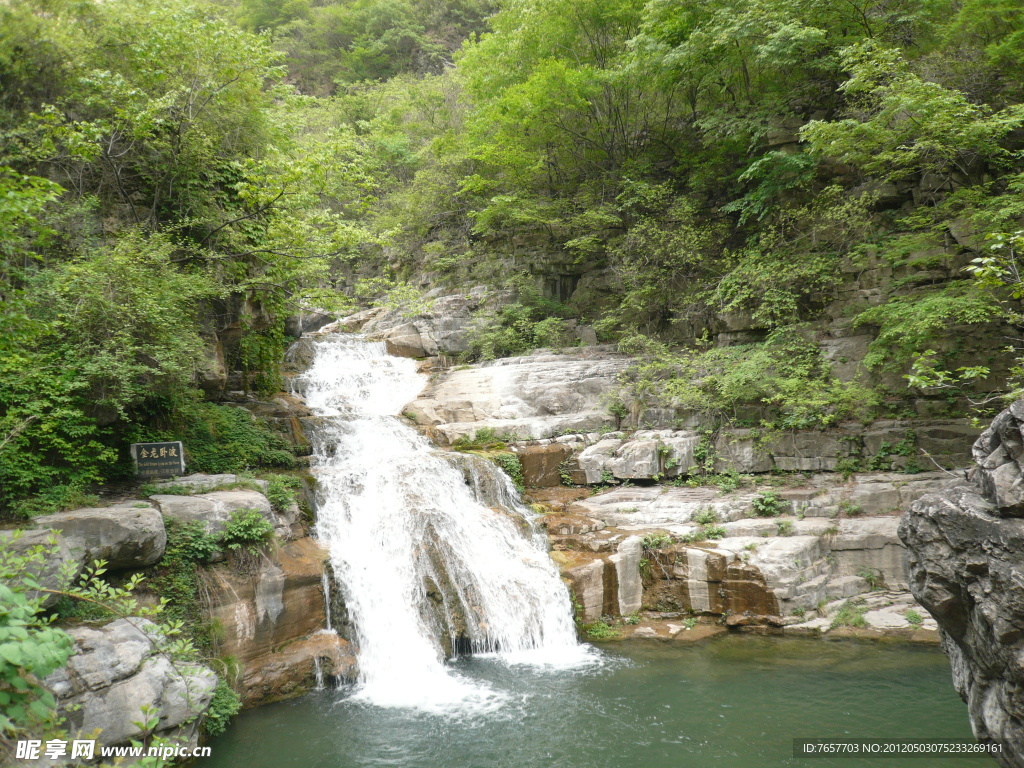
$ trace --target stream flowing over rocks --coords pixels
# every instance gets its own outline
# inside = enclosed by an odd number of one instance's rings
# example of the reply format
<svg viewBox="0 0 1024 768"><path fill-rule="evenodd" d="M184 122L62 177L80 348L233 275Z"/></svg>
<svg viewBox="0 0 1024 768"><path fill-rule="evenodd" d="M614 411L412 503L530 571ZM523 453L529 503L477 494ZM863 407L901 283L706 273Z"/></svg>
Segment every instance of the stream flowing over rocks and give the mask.
<svg viewBox="0 0 1024 768"><path fill-rule="evenodd" d="M979 741L1001 745L1000 764L1014 768L1024 767L1024 470L1024 399L1000 413L973 446L976 465L969 482L940 494L925 496L914 504L903 520L899 532L910 553L911 590L938 622L944 648L951 661L955 687L969 707L972 726Z"/></svg>
<svg viewBox="0 0 1024 768"><path fill-rule="evenodd" d="M490 706L501 695L464 682L445 665L445 657L464 649L477 653L497 653L513 662L582 662L587 656L577 643L569 596L531 523L532 513L519 502L509 480L492 463L469 455L455 465L396 416L403 404L419 392L424 382L412 360L386 355L384 344L350 336L326 335L316 342L311 368L294 382L317 417L308 424L314 449L312 469L320 487L317 533L330 552L333 574L341 591L359 653L359 696L379 705L443 710L465 704Z"/></svg>

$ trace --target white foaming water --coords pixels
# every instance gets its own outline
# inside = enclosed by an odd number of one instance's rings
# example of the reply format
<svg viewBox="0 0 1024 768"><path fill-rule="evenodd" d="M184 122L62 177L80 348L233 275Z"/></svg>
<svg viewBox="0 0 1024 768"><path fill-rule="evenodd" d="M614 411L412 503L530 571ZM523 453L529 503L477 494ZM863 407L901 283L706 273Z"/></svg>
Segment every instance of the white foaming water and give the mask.
<svg viewBox="0 0 1024 768"><path fill-rule="evenodd" d="M455 648L457 638L468 638L473 652L495 654L507 663L563 667L594 663L593 652L577 643L568 593L542 543L528 525L532 514L520 503L508 479L489 462L471 457L454 462L394 415L420 393L426 379L416 373L414 361L387 356L383 344L348 335L327 335L315 343L314 363L300 381L309 407L323 419L313 431L314 465L320 488L318 536L329 548L332 564L357 636L360 682L357 695L372 704L447 712L470 707L475 711L501 706L503 694L458 676L445 665L442 638ZM499 509L485 506L486 487L502 503Z"/></svg>

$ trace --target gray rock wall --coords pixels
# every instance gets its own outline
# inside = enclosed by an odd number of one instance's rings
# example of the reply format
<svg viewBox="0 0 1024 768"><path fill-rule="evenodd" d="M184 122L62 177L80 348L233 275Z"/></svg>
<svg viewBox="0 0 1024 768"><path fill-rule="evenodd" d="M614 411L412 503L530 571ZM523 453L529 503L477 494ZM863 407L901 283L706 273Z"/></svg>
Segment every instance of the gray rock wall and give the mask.
<svg viewBox="0 0 1024 768"><path fill-rule="evenodd" d="M914 504L903 519L899 534L908 549L912 594L937 619L953 671L954 685L968 706L974 733L981 742L1001 744L1003 752L997 759L1004 766L1024 768L1024 620L1024 479L1021 468L1024 456L1024 400L999 414L973 447L978 466L970 482L941 494L925 496Z"/></svg>

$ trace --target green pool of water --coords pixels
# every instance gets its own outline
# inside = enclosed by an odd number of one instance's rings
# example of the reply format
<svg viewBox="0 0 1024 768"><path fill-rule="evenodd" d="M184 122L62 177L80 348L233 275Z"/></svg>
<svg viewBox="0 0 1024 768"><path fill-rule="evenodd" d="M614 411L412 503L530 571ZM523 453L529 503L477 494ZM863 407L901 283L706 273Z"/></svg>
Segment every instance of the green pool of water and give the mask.
<svg viewBox="0 0 1024 768"><path fill-rule="evenodd" d="M311 768L539 768L759 768L773 766L908 768L996 766L990 758L933 759L793 758L793 739L829 737L971 739L966 709L953 690L946 658L936 649L853 642L726 636L695 646L640 644L605 647L605 664L588 670L556 671L507 666L494 659L462 659L454 665L460 674L508 695L506 703L492 712L442 715L378 708L353 699L349 690L324 691L241 714L223 736L212 742L212 757L202 761L203 768L279 768L290 765Z"/></svg>

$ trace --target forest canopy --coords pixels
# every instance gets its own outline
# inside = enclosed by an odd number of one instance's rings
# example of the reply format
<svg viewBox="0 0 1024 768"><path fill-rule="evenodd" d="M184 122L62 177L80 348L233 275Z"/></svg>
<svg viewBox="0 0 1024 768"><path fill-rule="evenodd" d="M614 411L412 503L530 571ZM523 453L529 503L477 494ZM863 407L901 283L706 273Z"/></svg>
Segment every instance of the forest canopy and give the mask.
<svg viewBox="0 0 1024 768"><path fill-rule="evenodd" d="M309 0L25 0L0 6L0 510L11 514L66 505L86 486L127 472L126 443L198 418L211 332L234 329L224 366L242 372L244 388L276 391L287 317L301 307L350 308L366 301L410 301L430 289L486 285L512 298L485 318L475 354L490 357L563 341L569 318L593 325L600 336L642 356L632 393L736 417L751 370L768 371L757 396L775 408L774 423L807 427L856 417L900 391L835 378L812 339L853 273L881 263L896 277L886 295L843 304L849 326L875 329L867 368L917 376L910 385L963 387L989 370L934 346L951 325L1003 324L1020 336L1018 257L1024 238L1024 9L1015 0L648 0L354 0L350 3ZM723 352L714 337L738 317L757 332ZM542 288L559 275L572 278L565 295Z"/></svg>

